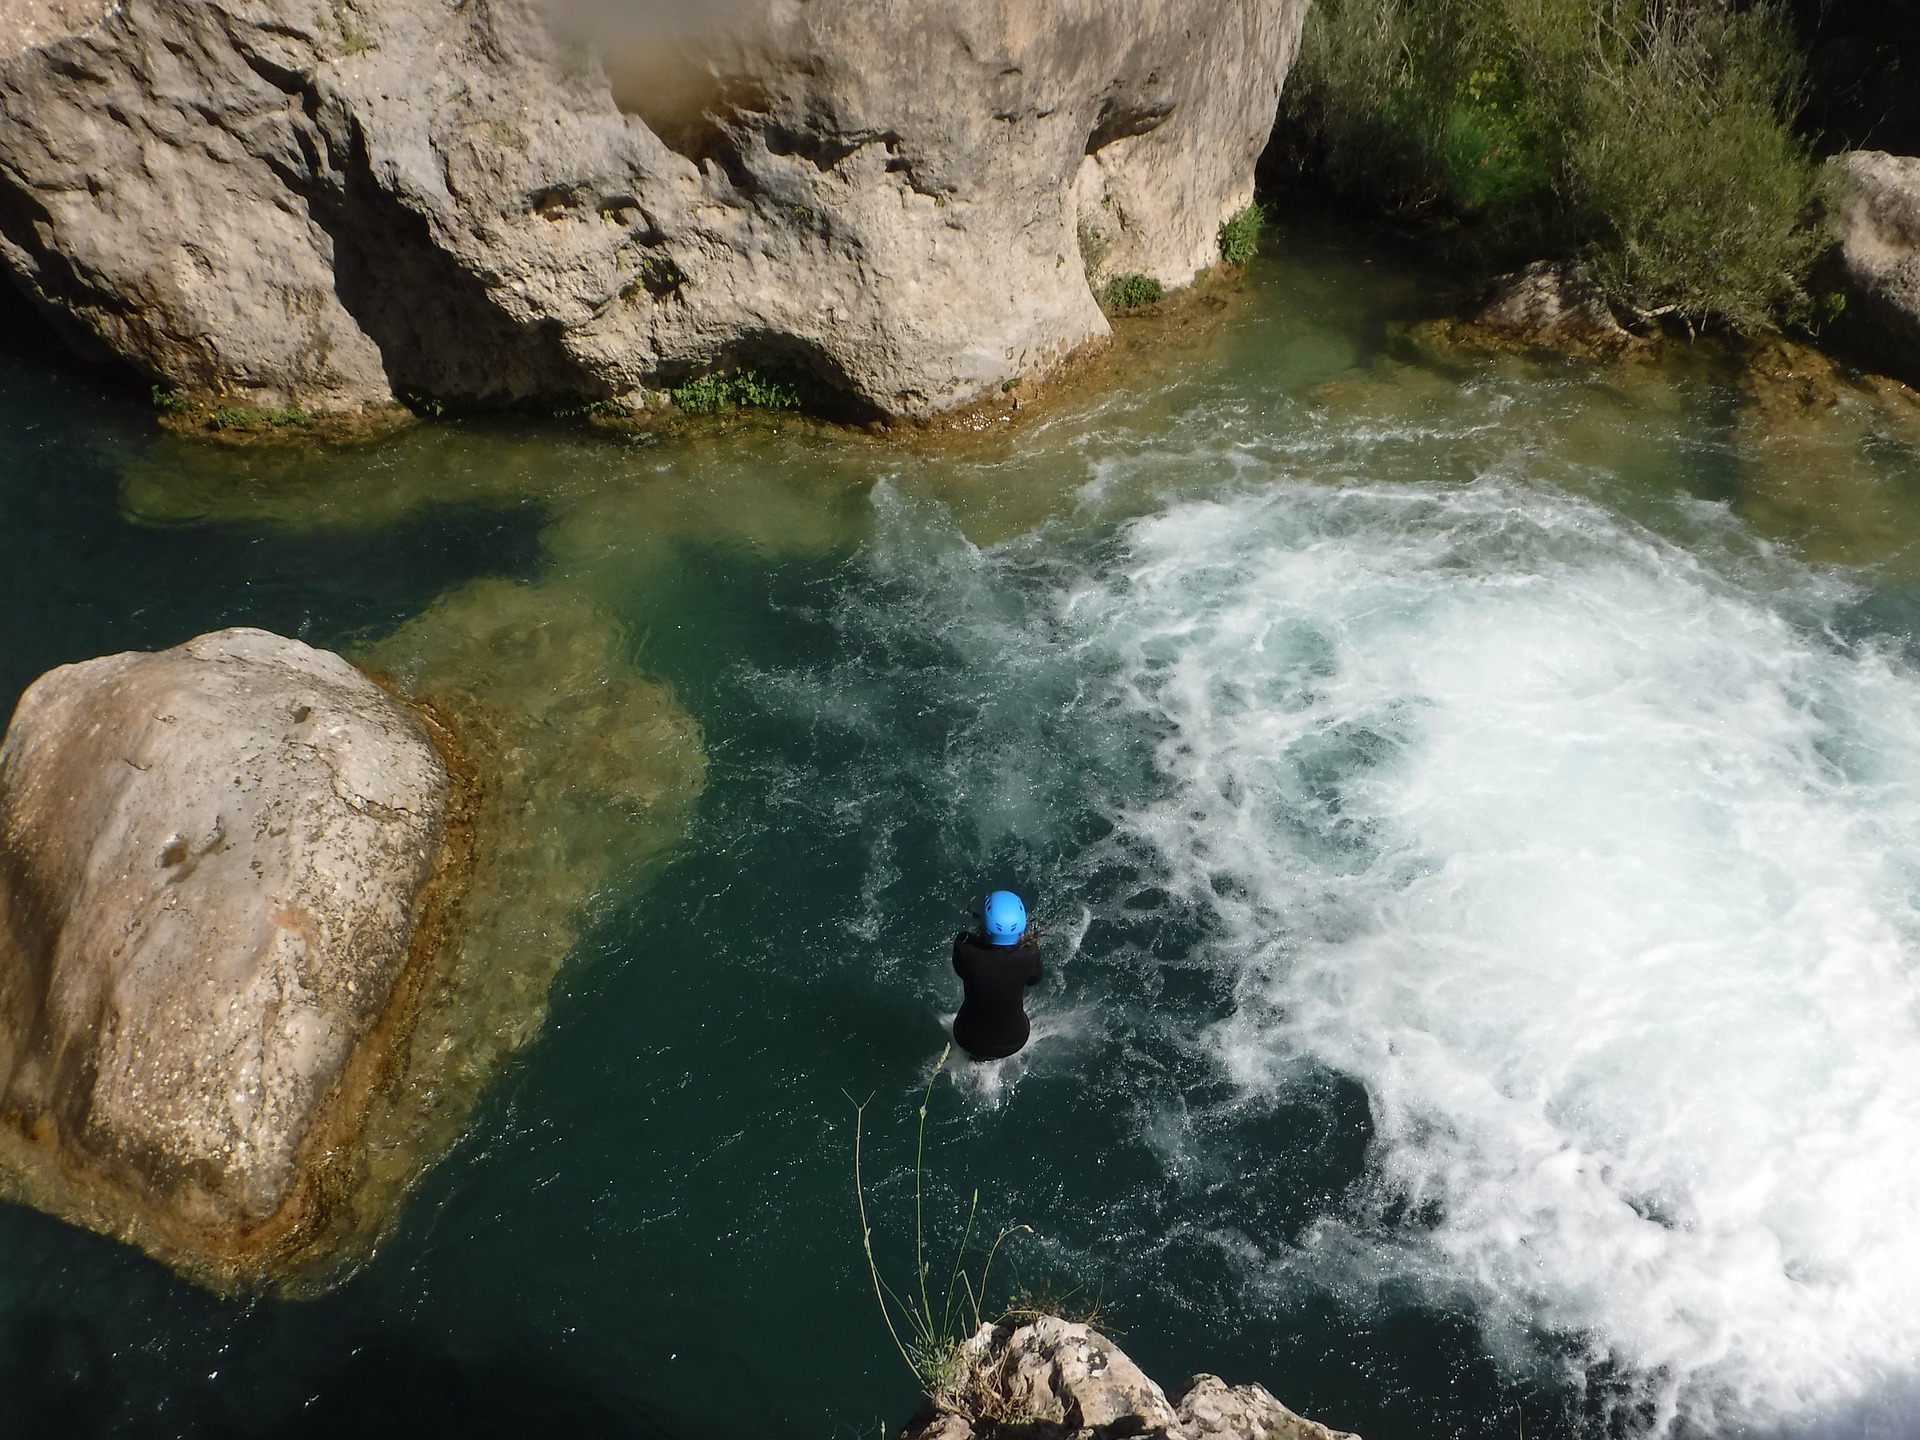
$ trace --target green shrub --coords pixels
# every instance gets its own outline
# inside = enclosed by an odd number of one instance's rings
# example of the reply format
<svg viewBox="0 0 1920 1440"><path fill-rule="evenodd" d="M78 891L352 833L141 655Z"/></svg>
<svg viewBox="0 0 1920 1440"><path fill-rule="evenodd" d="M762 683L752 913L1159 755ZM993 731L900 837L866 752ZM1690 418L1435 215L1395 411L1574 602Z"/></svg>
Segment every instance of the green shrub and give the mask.
<svg viewBox="0 0 1920 1440"><path fill-rule="evenodd" d="M1646 312L1677 313L1693 324L1712 317L1742 329L1810 313L1804 280L1822 246L1816 167L1791 125L1800 79L1800 60L1775 0L1735 8L1716 0L1321 0L1309 14L1300 55L1283 100L1283 138L1298 165L1322 175L1335 189L1395 214L1429 221L1470 262L1493 269L1548 255L1583 259L1611 299Z"/></svg>
<svg viewBox="0 0 1920 1440"><path fill-rule="evenodd" d="M750 369L726 374L712 373L697 378L669 391L672 400L682 410L691 414L709 414L727 406L773 410L795 410L801 407L801 397L793 386Z"/></svg>
<svg viewBox="0 0 1920 1440"><path fill-rule="evenodd" d="M1117 277L1107 283L1099 292L1098 301L1102 308L1110 313L1126 313L1146 307L1163 298L1164 290L1160 282L1151 276L1136 273Z"/></svg>
<svg viewBox="0 0 1920 1440"><path fill-rule="evenodd" d="M1244 265L1258 253L1260 239L1267 218L1264 206L1255 200L1220 225L1217 236L1218 249L1223 263L1236 266Z"/></svg>

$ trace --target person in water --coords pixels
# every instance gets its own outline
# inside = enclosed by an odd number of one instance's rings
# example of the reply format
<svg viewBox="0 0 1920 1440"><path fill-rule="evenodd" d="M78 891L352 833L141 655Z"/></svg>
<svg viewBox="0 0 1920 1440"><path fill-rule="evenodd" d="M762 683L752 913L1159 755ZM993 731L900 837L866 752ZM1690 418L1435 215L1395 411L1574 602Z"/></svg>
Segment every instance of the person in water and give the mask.
<svg viewBox="0 0 1920 1440"><path fill-rule="evenodd" d="M953 942L953 966L964 985L964 1000L952 1026L955 1040L975 1061L996 1060L1014 1055L1028 1043L1031 1025L1024 1009L1024 991L1042 979L1038 927L1029 924L1023 901L1011 891L999 890L988 895L981 910L982 933L961 932Z"/></svg>

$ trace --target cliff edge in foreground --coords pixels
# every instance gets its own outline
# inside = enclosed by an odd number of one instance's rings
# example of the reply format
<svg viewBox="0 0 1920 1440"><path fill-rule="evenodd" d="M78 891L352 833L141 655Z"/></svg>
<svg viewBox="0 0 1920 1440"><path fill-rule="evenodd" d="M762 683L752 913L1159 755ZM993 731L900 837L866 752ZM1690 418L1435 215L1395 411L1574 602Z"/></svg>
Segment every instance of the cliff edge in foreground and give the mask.
<svg viewBox="0 0 1920 1440"><path fill-rule="evenodd" d="M526 0L0 0L0 261L71 342L201 398L338 413L391 404L608 402L641 409L690 376L749 367L787 375L854 414L919 417L963 404L1108 335L1092 285L1137 272L1175 289L1215 260L1218 225L1246 204L1308 0L989 0L957 6L879 6L864 0L570 8L559 17Z"/></svg>
<svg viewBox="0 0 1920 1440"><path fill-rule="evenodd" d="M1011 1319L983 1326L962 1348L963 1380L943 1404L928 1403L898 1435L899 1440L1121 1440L1125 1437L1155 1437L1159 1440L1360 1440L1295 1414L1259 1385L1229 1387L1215 1375L1194 1375L1172 1400L1112 1342L1084 1324L1044 1315L1021 1324Z"/></svg>

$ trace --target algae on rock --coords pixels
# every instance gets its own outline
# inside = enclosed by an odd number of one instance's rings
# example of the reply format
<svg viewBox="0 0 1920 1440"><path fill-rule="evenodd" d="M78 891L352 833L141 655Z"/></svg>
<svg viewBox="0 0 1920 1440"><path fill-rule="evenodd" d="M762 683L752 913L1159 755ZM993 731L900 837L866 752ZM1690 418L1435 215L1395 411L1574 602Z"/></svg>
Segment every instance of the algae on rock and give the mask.
<svg viewBox="0 0 1920 1440"><path fill-rule="evenodd" d="M370 1219L389 1223L405 1190L459 1138L481 1094L511 1055L535 1037L545 1016L547 991L599 895L660 859L679 837L706 780L699 730L665 685L633 670L617 623L573 591L484 578L452 592L357 657L368 668L429 703L451 728L458 753L470 770L471 877L447 923L442 955L421 993L408 1044L392 1084L368 1123Z"/></svg>

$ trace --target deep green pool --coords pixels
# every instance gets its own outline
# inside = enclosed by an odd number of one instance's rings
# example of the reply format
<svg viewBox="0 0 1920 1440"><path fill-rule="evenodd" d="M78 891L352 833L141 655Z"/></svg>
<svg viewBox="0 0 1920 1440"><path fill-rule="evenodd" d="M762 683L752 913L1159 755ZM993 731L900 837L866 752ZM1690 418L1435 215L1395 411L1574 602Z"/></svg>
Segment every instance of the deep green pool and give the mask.
<svg viewBox="0 0 1920 1440"><path fill-rule="evenodd" d="M0 699L54 664L245 622L362 654L447 592L504 576L559 613L601 616L623 666L667 683L702 732L709 780L669 858L601 886L547 1017L369 1266L321 1301L216 1301L125 1248L24 1211L0 1211L0 1431L10 1435L876 1435L912 1410L915 1390L878 1321L853 1215L851 1097L871 1097L867 1162L885 1266L909 1274L912 1110L958 998L944 952L971 895L1016 886L1050 927L1033 1047L1017 1064L936 1083L929 1136L929 1236L944 1261L976 1185L985 1229L1030 1224L1004 1248L995 1279L1099 1300L1144 1368L1169 1383L1203 1367L1378 1440L1528 1434L1908 1434L1920 1425L1919 1170L1920 676L1914 657L1920 425L1857 394L1814 416L1764 422L1710 356L1611 377L1576 367L1424 356L1400 328L1423 313L1426 278L1350 235L1285 234L1203 332L1169 331L1160 365L1009 437L916 446L759 423L643 442L533 421L444 424L326 458L203 449L158 437L138 399L18 338L0 359Z"/></svg>

